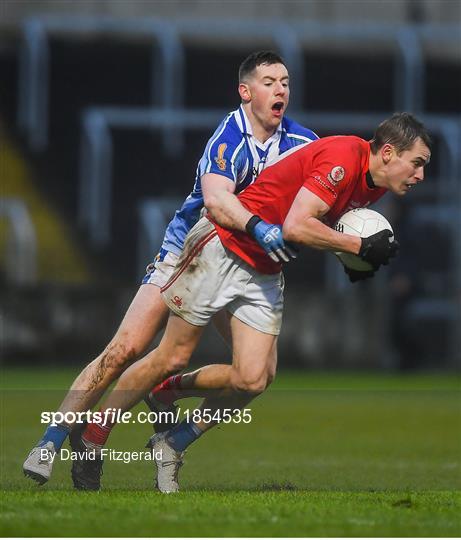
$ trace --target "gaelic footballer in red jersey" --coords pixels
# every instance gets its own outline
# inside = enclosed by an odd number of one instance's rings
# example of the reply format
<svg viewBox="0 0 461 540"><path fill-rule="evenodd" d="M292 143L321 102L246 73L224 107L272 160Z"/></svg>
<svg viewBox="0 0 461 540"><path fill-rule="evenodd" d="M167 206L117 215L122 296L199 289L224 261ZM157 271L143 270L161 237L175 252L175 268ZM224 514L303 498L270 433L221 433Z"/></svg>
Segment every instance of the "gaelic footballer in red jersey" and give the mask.
<svg viewBox="0 0 461 540"><path fill-rule="evenodd" d="M375 202L388 191L403 195L424 178L424 167L430 159L430 140L425 131L411 139L398 143L399 120L419 123L408 114L394 116L379 126L372 141L368 142L356 136L339 136L327 137L299 147L266 169L256 182L239 196L242 205L265 222L283 224L283 236L285 240L321 249L333 249L336 244L345 239L330 228L344 213L353 208L365 207ZM280 271L281 263L273 261L253 238L244 232L227 230L214 224L223 245L232 251L261 273L272 274ZM351 253L360 254L361 239L350 237L348 249Z"/></svg>

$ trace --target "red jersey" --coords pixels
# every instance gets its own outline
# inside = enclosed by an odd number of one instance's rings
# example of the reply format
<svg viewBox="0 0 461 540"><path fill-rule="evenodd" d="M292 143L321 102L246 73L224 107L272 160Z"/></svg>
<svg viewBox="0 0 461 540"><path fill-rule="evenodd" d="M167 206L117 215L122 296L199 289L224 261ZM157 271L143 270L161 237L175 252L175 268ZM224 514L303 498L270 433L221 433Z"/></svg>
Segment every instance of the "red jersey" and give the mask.
<svg viewBox="0 0 461 540"><path fill-rule="evenodd" d="M238 195L240 202L253 214L260 216L265 222L282 225L300 188L304 186L324 201L331 208L322 219L331 227L346 212L353 208L363 207L377 200L387 191L383 188L369 188L365 177L369 167L370 143L356 136L333 136L320 139L308 144L300 146L286 153L276 162L264 170L254 183ZM266 274L278 273L281 269L281 264L273 261L252 237L245 232L225 229L215 223L216 230L223 245L260 272Z"/></svg>

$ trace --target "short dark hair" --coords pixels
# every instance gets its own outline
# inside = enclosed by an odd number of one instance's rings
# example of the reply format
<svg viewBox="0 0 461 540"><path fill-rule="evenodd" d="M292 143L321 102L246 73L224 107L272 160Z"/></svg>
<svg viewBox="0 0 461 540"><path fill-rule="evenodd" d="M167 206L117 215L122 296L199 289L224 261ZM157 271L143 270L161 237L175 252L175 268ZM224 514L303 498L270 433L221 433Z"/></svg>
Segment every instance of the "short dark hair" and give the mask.
<svg viewBox="0 0 461 540"><path fill-rule="evenodd" d="M410 149L419 137L430 150L432 144L431 137L423 124L419 121L410 113L402 112L404 113L395 113L389 118L381 123L375 131L373 138L370 142L372 154L376 154L379 149L386 144L390 144L394 146L398 154Z"/></svg>
<svg viewBox="0 0 461 540"><path fill-rule="evenodd" d="M265 65L282 64L286 67L285 62L282 57L273 51L259 51L251 54L242 62L239 68L239 82L241 82L253 74L254 70L259 66L263 64Z"/></svg>

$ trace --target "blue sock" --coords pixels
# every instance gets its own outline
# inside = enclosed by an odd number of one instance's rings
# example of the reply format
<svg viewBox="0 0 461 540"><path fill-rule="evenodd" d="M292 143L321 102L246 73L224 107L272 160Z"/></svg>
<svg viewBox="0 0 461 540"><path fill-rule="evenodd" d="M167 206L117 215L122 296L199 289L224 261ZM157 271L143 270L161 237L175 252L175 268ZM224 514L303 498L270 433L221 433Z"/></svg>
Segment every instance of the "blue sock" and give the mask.
<svg viewBox="0 0 461 540"><path fill-rule="evenodd" d="M70 428L68 426L62 425L48 426L41 440L39 441L37 446L41 447L48 443L49 441L53 442L56 452L60 451L63 444L70 432Z"/></svg>
<svg viewBox="0 0 461 540"><path fill-rule="evenodd" d="M173 448L177 451L180 452L184 451L190 444L200 437L203 433L193 421L189 423L184 419L178 426L176 426L170 430L167 437L167 441L170 445Z"/></svg>

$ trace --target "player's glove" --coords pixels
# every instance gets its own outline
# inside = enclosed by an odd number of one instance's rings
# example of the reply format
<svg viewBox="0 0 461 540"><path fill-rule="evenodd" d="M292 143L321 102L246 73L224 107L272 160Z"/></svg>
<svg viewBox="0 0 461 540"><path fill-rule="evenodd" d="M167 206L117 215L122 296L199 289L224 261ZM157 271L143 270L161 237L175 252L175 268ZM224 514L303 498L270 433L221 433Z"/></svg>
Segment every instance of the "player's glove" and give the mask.
<svg viewBox="0 0 461 540"><path fill-rule="evenodd" d="M376 271L381 265L388 265L390 258L395 257L399 249L399 245L397 241L390 242L389 239L393 234L389 229L385 229L366 238L362 238L362 244L358 255L363 260L371 264Z"/></svg>
<svg viewBox="0 0 461 540"><path fill-rule="evenodd" d="M246 224L246 230L250 236L256 240L273 261L278 262L287 262L297 257L296 248L288 243L284 242L282 235L282 226L277 224L270 224L264 221L259 216L253 215Z"/></svg>
<svg viewBox="0 0 461 540"><path fill-rule="evenodd" d="M375 270L368 270L361 271L352 269L345 266L344 265L344 269L349 278L350 282L353 283L364 280L369 279L373 277L375 273Z"/></svg>

